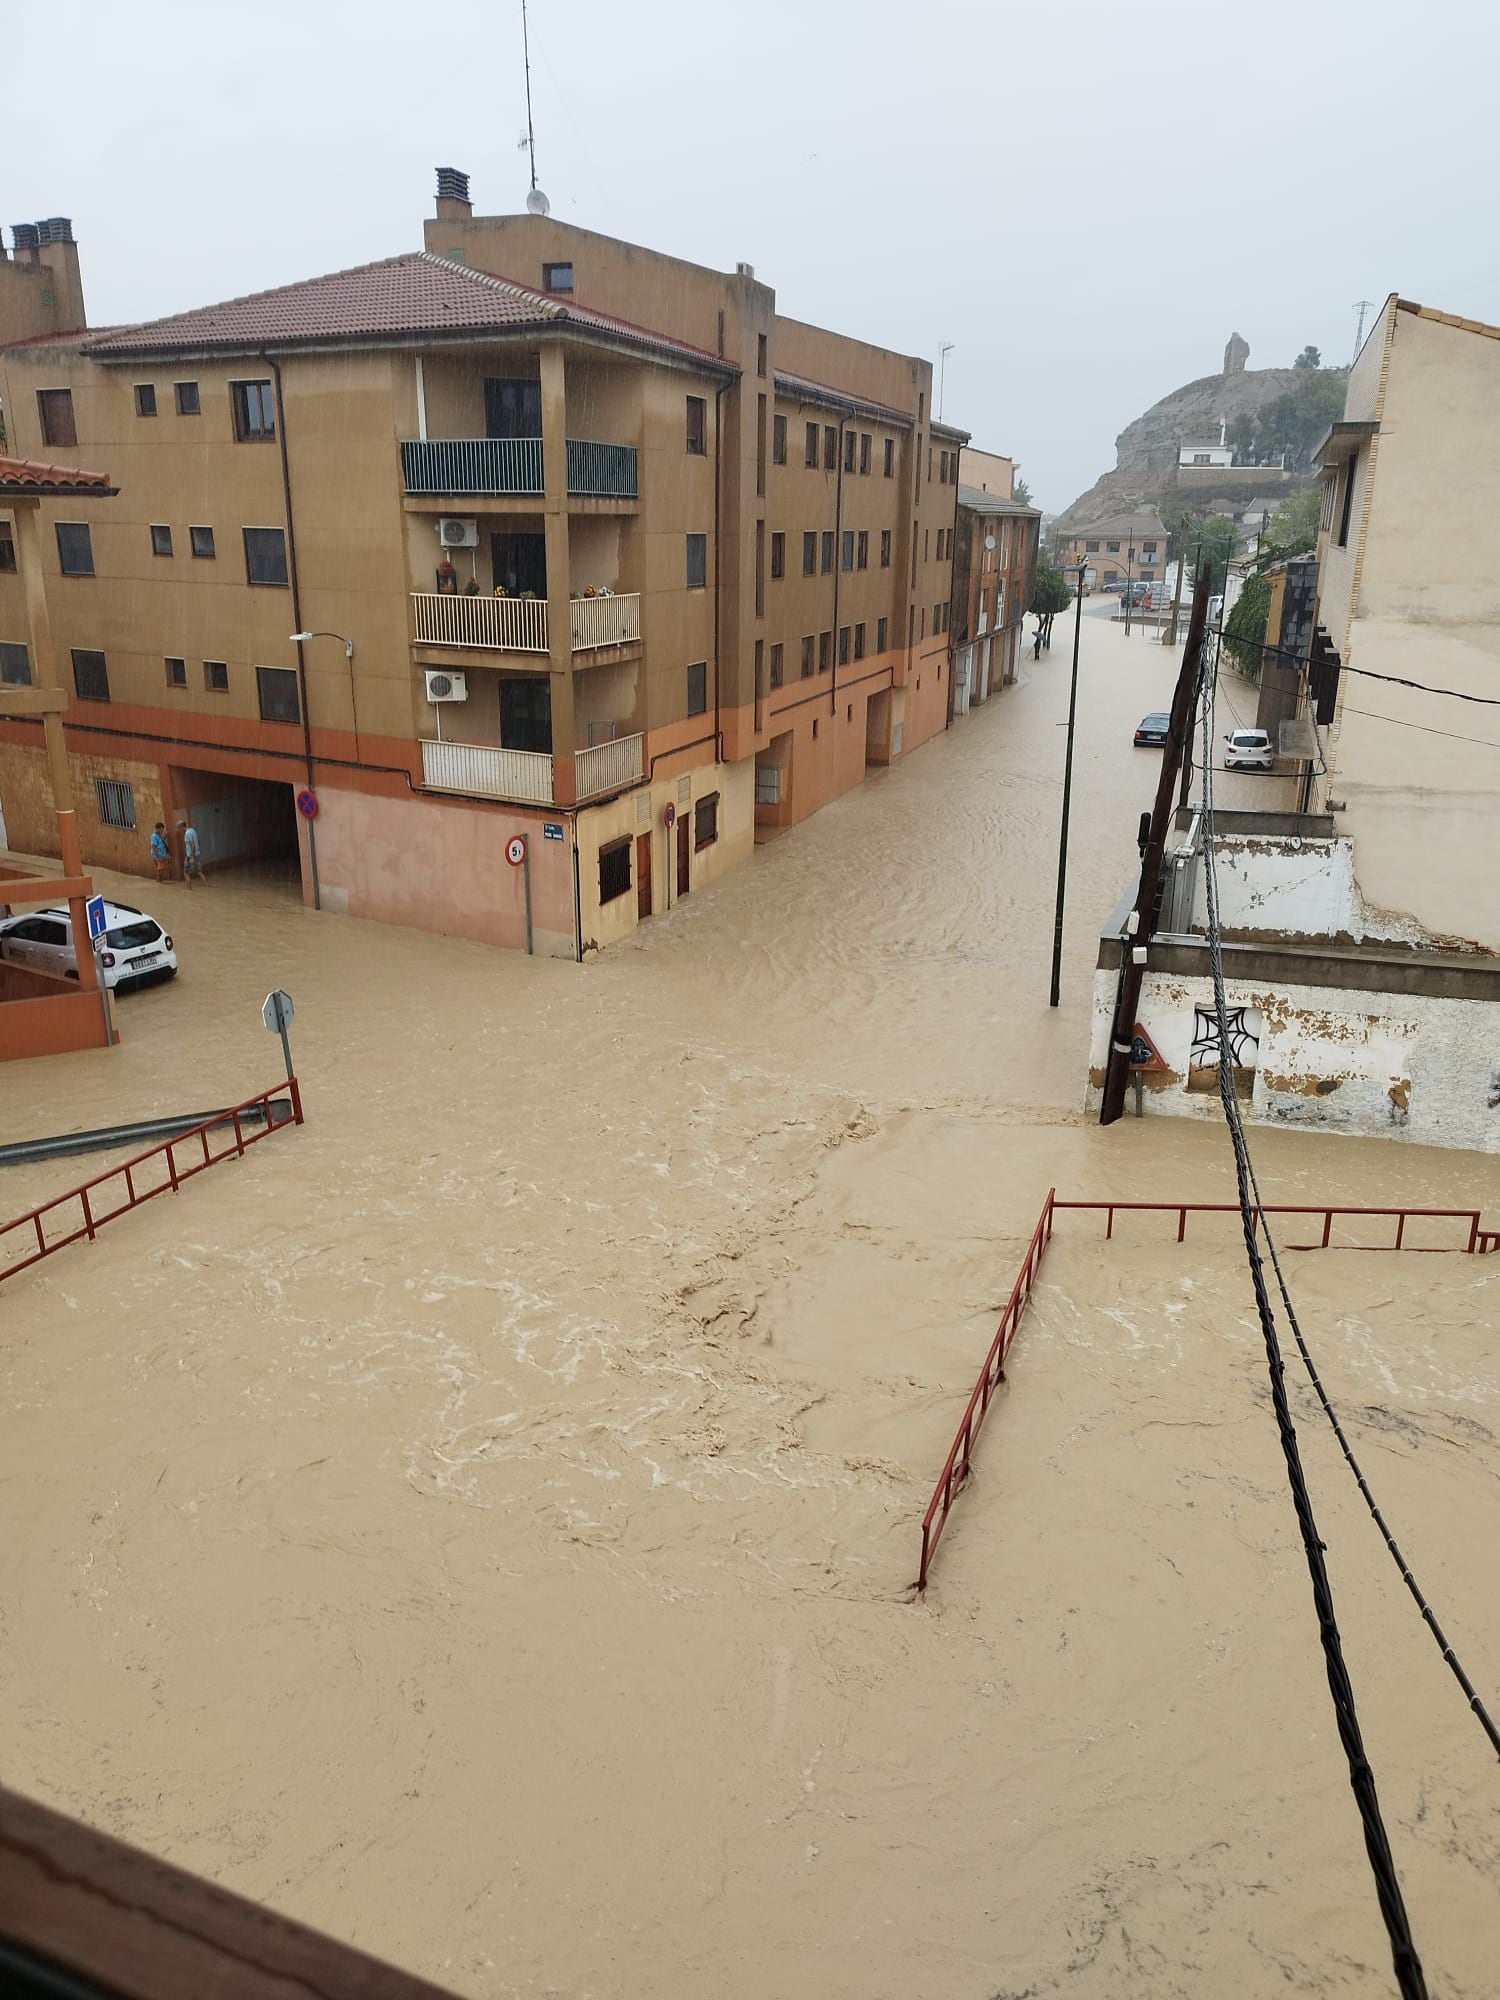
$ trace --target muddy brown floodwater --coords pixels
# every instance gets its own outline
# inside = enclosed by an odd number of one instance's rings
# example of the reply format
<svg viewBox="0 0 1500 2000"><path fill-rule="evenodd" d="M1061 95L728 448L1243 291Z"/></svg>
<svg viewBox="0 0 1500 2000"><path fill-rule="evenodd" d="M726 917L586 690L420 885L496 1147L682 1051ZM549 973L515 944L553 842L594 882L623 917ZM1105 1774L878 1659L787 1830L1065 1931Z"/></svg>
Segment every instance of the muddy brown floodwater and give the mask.
<svg viewBox="0 0 1500 2000"><path fill-rule="evenodd" d="M1227 1195L1229 1151L1218 1127L1148 1117L1101 1132L1078 1115L1095 930L1116 896L1157 765L1128 732L1170 689L1172 658L1089 612L1063 1009L1046 1008L1066 650L934 744L583 969L309 913L274 888L221 880L206 894L125 884L175 931L184 967L174 988L125 999L119 1050L0 1072L0 1137L224 1102L275 1078L279 1052L257 1019L268 986L289 987L309 1122L0 1290L0 1763L7 1782L478 1999L995 2000L1392 1992L1390 1965L1331 1714L1247 1285L1227 1228L1175 1243L1143 1221L1108 1245L1092 1217L1065 1215L925 1602L912 1601L921 1512L1047 1186L1075 1195ZM1310 1335L1399 1536L1483 1693L1500 1700L1499 1259L1332 1253L1291 1260ZM1431 1990L1450 1999L1500 1994L1500 1783L1493 1763L1297 1380L1294 1399L1368 1741ZM1268 1131L1253 1136L1266 1197L1500 1205L1500 1160ZM66 1164L3 1175L6 1213L78 1177Z"/></svg>

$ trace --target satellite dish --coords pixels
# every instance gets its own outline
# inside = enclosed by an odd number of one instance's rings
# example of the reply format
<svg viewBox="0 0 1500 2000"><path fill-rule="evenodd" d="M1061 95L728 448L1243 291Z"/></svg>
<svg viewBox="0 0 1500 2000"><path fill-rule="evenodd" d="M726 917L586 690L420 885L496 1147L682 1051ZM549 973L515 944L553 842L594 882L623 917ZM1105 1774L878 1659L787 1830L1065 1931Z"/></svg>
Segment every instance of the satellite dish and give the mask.
<svg viewBox="0 0 1500 2000"><path fill-rule="evenodd" d="M986 535L984 542L984 546L987 551L993 551L997 545L996 538L992 535Z"/></svg>
<svg viewBox="0 0 1500 2000"><path fill-rule="evenodd" d="M550 213L550 204L544 192L534 186L526 198L527 213L544 217Z"/></svg>

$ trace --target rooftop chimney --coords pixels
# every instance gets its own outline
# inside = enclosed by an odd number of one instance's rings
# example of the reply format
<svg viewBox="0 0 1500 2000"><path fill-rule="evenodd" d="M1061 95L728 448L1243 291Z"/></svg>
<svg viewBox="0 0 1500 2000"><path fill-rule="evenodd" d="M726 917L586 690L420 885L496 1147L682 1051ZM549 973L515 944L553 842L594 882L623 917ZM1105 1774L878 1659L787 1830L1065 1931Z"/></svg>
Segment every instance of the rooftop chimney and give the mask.
<svg viewBox="0 0 1500 2000"><path fill-rule="evenodd" d="M38 221L36 228L39 244L46 245L56 243L70 243L74 241L71 218L53 217Z"/></svg>
<svg viewBox="0 0 1500 2000"><path fill-rule="evenodd" d="M451 167L438 167L436 171L437 181L436 214L441 217L453 218L468 217L472 215L468 173Z"/></svg>
<svg viewBox="0 0 1500 2000"><path fill-rule="evenodd" d="M12 231L15 249L18 255L24 251L28 253L32 262L37 262L36 254L40 240L38 226L31 223L18 223L13 225Z"/></svg>

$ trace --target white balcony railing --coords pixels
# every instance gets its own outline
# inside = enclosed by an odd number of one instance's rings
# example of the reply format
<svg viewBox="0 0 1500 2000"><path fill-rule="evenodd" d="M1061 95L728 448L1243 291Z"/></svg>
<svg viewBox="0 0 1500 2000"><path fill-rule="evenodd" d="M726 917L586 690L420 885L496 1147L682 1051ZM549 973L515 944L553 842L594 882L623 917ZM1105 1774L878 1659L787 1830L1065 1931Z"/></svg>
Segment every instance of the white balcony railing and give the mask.
<svg viewBox="0 0 1500 2000"><path fill-rule="evenodd" d="M576 754L576 796L580 802L605 792L624 788L640 781L643 771L643 737L639 733L579 750Z"/></svg>
<svg viewBox="0 0 1500 2000"><path fill-rule="evenodd" d="M635 641L640 639L640 599L638 594L632 594L573 599L570 604L571 644L573 652Z"/></svg>
<svg viewBox="0 0 1500 2000"><path fill-rule="evenodd" d="M553 760L549 754L447 741L422 740L424 783L431 788L478 796L519 800L550 805L553 795Z"/></svg>
<svg viewBox="0 0 1500 2000"><path fill-rule="evenodd" d="M471 596L437 593L413 593L414 635L417 643L517 652L548 652L548 606L544 600L475 595Z"/></svg>

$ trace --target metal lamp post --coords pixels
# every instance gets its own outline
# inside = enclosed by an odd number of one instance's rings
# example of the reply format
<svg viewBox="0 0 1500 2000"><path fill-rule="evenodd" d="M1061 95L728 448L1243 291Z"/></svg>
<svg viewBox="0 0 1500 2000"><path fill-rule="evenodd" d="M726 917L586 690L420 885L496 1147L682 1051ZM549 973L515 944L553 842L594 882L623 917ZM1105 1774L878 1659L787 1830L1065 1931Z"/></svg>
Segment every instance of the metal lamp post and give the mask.
<svg viewBox="0 0 1500 2000"><path fill-rule="evenodd" d="M1087 565L1086 557L1070 567L1078 571L1075 605L1075 631L1072 660L1059 850L1050 998L1052 1008L1059 1006L1064 919L1067 855L1081 629L1081 615L1084 577Z"/></svg>
<svg viewBox="0 0 1500 2000"><path fill-rule="evenodd" d="M319 637L331 637L343 644L350 669L350 689L356 760L361 757L357 711L357 701L352 666L354 654L354 642L344 635L328 630L309 630L288 635L292 643L303 643Z"/></svg>

